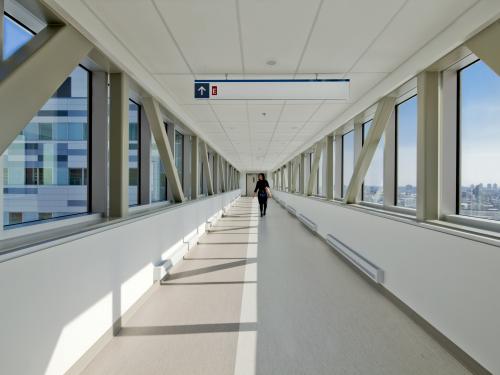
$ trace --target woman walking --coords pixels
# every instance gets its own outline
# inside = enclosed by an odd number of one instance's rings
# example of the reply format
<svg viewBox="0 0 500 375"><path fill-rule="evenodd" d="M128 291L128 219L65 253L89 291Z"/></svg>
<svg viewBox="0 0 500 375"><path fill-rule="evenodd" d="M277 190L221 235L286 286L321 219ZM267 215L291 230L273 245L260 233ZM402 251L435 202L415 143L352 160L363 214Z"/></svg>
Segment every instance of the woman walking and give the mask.
<svg viewBox="0 0 500 375"><path fill-rule="evenodd" d="M269 184L265 177L263 173L258 174L258 180L254 192L254 198L257 194L260 208L261 217L265 216L267 207L267 199L272 196L269 186Z"/></svg>

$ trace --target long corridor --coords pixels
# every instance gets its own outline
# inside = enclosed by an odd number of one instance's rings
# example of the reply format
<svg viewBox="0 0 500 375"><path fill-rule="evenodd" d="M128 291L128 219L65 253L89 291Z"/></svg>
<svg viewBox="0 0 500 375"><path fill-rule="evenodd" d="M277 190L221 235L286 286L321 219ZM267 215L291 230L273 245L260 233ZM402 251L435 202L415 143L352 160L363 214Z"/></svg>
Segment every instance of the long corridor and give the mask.
<svg viewBox="0 0 500 375"><path fill-rule="evenodd" d="M257 202L250 198L240 198L231 208L170 273L157 289L130 319L124 323L120 332L93 360L85 370L85 374L217 374L260 374L265 375L294 374L391 375L422 374L457 375L470 373L433 339L338 257L322 240L311 233L297 220L271 200L268 215L260 219Z"/></svg>

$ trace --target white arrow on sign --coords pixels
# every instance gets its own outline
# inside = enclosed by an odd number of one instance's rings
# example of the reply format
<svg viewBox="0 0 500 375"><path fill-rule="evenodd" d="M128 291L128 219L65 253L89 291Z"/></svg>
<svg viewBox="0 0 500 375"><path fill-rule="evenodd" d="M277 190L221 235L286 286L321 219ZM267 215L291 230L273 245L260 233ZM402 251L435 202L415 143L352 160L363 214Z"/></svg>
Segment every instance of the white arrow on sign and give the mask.
<svg viewBox="0 0 500 375"><path fill-rule="evenodd" d="M199 91L202 96L206 90L205 87L201 86L198 88L198 92Z"/></svg>

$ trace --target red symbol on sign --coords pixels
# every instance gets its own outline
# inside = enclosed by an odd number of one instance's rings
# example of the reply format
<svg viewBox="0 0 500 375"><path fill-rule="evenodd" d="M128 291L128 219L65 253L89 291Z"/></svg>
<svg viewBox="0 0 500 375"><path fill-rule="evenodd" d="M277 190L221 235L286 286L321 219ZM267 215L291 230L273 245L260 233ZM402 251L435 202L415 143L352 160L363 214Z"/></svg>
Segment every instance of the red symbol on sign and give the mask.
<svg viewBox="0 0 500 375"><path fill-rule="evenodd" d="M217 94L217 86L212 86L211 89L211 94L214 96L218 95Z"/></svg>

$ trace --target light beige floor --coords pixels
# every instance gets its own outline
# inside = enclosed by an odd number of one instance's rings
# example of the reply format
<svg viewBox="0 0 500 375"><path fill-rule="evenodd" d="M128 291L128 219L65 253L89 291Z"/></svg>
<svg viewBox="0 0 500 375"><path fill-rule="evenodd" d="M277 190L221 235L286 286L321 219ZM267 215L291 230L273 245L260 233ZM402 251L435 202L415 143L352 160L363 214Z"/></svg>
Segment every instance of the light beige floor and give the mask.
<svg viewBox="0 0 500 375"><path fill-rule="evenodd" d="M469 373L430 337L337 257L325 243L305 229L303 225L272 201L266 218L258 217L257 202L248 198L241 198L228 213L173 270L170 276L127 323L119 335L108 344L85 370L85 374L202 374L206 375L243 374L282 375L305 374L456 375Z"/></svg>

